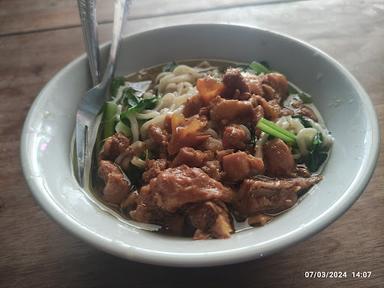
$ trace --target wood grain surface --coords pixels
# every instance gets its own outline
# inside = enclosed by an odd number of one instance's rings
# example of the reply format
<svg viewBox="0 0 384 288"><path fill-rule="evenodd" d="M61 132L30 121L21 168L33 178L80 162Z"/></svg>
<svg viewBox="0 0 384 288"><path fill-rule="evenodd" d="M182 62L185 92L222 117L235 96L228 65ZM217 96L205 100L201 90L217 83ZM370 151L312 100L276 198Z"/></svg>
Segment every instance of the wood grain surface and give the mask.
<svg viewBox="0 0 384 288"><path fill-rule="evenodd" d="M31 1L19 0L2 0L0 3L0 35L18 34L22 34L35 31L40 31L75 27L80 25L77 8L77 0L35 0ZM132 1L130 12L130 19L142 19L154 17L185 14L186 13L196 13L204 11L223 9L228 9L234 7L245 7L269 4L283 2L308 1L309 0L200 0L190 1L168 0L164 1L160 0L142 0L140 1ZM113 16L113 0L101 0L97 1L98 13L98 19L100 23L111 23Z"/></svg>
<svg viewBox="0 0 384 288"><path fill-rule="evenodd" d="M220 287L384 287L384 156L380 154L375 172L367 188L358 201L339 219L319 234L290 248L261 260L221 267L184 269L146 265L123 260L99 251L69 234L47 216L34 201L22 175L19 157L19 143L22 124L30 107L39 91L50 78L64 66L83 52L82 36L75 1L41 0L30 1L12 0L0 0L0 208L0 287ZM139 0L133 2L131 18L124 31L128 34L172 24L207 22L236 23L259 26L279 31L305 40L330 54L351 71L364 87L374 103L383 136L384 113L384 2L380 0L350 1L334 0L312 1L240 1L233 0L216 1ZM111 0L99 1L100 37L102 41L108 41L111 31ZM304 271L344 271L349 273L347 279L305 279ZM352 279L351 271L372 271L371 279Z"/></svg>

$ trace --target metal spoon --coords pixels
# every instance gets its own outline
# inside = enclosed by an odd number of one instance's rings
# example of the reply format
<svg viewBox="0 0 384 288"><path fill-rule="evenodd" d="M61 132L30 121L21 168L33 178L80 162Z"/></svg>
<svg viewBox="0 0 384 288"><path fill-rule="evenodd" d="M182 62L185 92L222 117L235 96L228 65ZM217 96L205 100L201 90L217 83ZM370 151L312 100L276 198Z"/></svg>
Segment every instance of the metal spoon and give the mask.
<svg viewBox="0 0 384 288"><path fill-rule="evenodd" d="M89 137L93 127L97 114L99 113L106 99L109 84L114 74L116 57L120 41L123 23L128 7L129 0L115 0L114 9L113 36L110 50L109 60L101 83L89 90L81 100L76 116L76 150L78 166L78 180L81 186L84 187L84 168L86 159L90 159L92 150L89 146L93 145L94 140Z"/></svg>
<svg viewBox="0 0 384 288"><path fill-rule="evenodd" d="M83 35L85 47L87 53L91 75L94 87L95 86L100 83L100 63L99 59L100 57L97 28L96 9L96 0L78 0L78 6L80 19L81 19Z"/></svg>

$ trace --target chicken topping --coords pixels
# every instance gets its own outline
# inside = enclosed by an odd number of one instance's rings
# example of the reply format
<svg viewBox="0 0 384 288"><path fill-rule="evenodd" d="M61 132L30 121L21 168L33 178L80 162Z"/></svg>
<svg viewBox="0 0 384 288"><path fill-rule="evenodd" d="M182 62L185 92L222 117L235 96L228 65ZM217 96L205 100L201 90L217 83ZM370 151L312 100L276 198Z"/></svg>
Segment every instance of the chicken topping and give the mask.
<svg viewBox="0 0 384 288"><path fill-rule="evenodd" d="M215 98L217 96L223 91L224 87L224 85L213 78L208 77L206 78L198 79L196 85L199 95L201 99L204 104L209 104L211 100Z"/></svg>
<svg viewBox="0 0 384 288"><path fill-rule="evenodd" d="M223 169L228 180L236 182L255 175L264 173L264 165L263 161L259 158L254 157L244 152L237 152L224 156L222 159Z"/></svg>
<svg viewBox="0 0 384 288"><path fill-rule="evenodd" d="M311 119L316 122L319 120L316 114L311 108L304 104L302 100L298 99L294 99L291 104L292 108L294 108L293 114L300 115L307 117Z"/></svg>
<svg viewBox="0 0 384 288"><path fill-rule="evenodd" d="M201 168L207 175L216 180L219 181L221 180L223 172L222 173L220 162L217 160L213 160L211 161L207 161L203 167Z"/></svg>
<svg viewBox="0 0 384 288"><path fill-rule="evenodd" d="M263 113L264 117L272 121L273 121L277 120L280 116L281 112L281 108L277 101L278 100L273 100L267 101L263 98L258 96L257 98L260 105L263 109Z"/></svg>
<svg viewBox="0 0 384 288"><path fill-rule="evenodd" d="M216 238L222 239L225 238L229 238L230 234L234 232L232 219L224 203L220 202L207 201L207 202L196 204L191 207L187 210L187 214L192 224L196 229L194 235L194 239L199 240L203 239Z"/></svg>
<svg viewBox="0 0 384 288"><path fill-rule="evenodd" d="M192 148L188 147L183 147L185 148L181 148L175 159L173 161L171 166L174 167L180 166L180 165L184 164L190 167L202 167L204 164L208 159L209 155L199 150L196 150Z"/></svg>
<svg viewBox="0 0 384 288"><path fill-rule="evenodd" d="M297 200L297 193L308 189L321 180L322 176L313 176L309 178L275 179L264 177L260 177L256 179L246 179L241 185L235 200L235 207L242 215L249 216L261 213L276 213L287 209L293 206Z"/></svg>
<svg viewBox="0 0 384 288"><path fill-rule="evenodd" d="M304 141L300 132L310 119L318 121L317 114L298 97L293 95L287 103L289 82L283 74L268 71L261 66L252 65L241 68L228 68L224 74L219 63L217 68L206 63L194 69L183 65L165 67L167 72L160 75L139 75L153 80L150 89L140 96L124 94L117 102L119 108L114 119L122 118L127 111L137 118L137 125L130 119L133 138L138 141L131 142L125 135L117 133L103 141L103 148L98 158L98 174L105 184L101 195L106 202L119 206L122 212L136 221L160 225L162 231L178 235L191 236L195 239L228 238L234 231L232 215L239 221L247 221L249 225L258 226L264 225L279 213L293 206L301 195L323 178L312 173L324 160L329 147L319 133L311 140L313 130ZM164 92L173 93L162 99ZM303 140L308 147L302 147Z"/></svg>
<svg viewBox="0 0 384 288"><path fill-rule="evenodd" d="M186 119L180 114L172 114L172 135L171 140L168 146L168 153L172 155L176 154L182 147L195 147L201 144L211 136L202 134L202 130L207 124L207 120L203 118L199 117L194 117Z"/></svg>
<svg viewBox="0 0 384 288"><path fill-rule="evenodd" d="M239 125L237 125L233 124L233 125L228 126L224 129L223 136L223 145L224 149L238 149L242 150L246 148L247 142L251 141L250 140L250 135L244 130L248 128L246 128Z"/></svg>
<svg viewBox="0 0 384 288"><path fill-rule="evenodd" d="M124 171L128 171L132 159L136 156L136 157L140 157L144 152L146 148L146 144L144 142L140 141L136 141L131 145L115 159L115 163Z"/></svg>
<svg viewBox="0 0 384 288"><path fill-rule="evenodd" d="M143 179L145 183L149 183L150 180L156 177L160 172L165 170L168 166L168 161L165 159L159 159L155 160L148 160L147 163L147 168L145 172L143 174Z"/></svg>
<svg viewBox="0 0 384 288"><path fill-rule="evenodd" d="M266 175L273 177L291 177L295 171L296 165L292 154L288 145L284 143L281 139L276 138L267 142L267 143L263 145L263 159L265 164L266 170Z"/></svg>
<svg viewBox="0 0 384 288"><path fill-rule="evenodd" d="M117 133L112 136L106 139L104 143L102 152L100 153L99 158L101 160L109 160L114 161L120 154L124 153L126 149L130 146L130 140L122 134L121 133Z"/></svg>
<svg viewBox="0 0 384 288"><path fill-rule="evenodd" d="M104 180L105 184L103 191L103 196L104 200L110 203L115 204L120 204L128 195L130 191L131 186L129 181L124 175L119 168L109 161L101 160L99 163L99 167L98 172L99 176Z"/></svg>
<svg viewBox="0 0 384 288"><path fill-rule="evenodd" d="M259 95L263 96L262 81L262 80L264 76L260 76L250 73L243 73L242 75L250 93L250 94Z"/></svg>
<svg viewBox="0 0 384 288"><path fill-rule="evenodd" d="M199 168L191 168L186 165L182 165L175 168L169 168L162 172L155 178L150 181L149 185L141 188L147 190L150 197L142 197L143 191L140 192L139 202L137 210L151 203L163 210L170 212L174 212L184 205L189 203L193 203L216 199L225 202L230 202L233 196L233 192L231 189L226 187L221 183L211 178Z"/></svg>
<svg viewBox="0 0 384 288"><path fill-rule="evenodd" d="M224 98L228 99L233 98L237 91L241 94L247 92L249 92L249 89L239 69L235 68L229 68L224 75L223 78L224 89L220 95Z"/></svg>
<svg viewBox="0 0 384 288"><path fill-rule="evenodd" d="M203 107L203 103L201 98L200 95L197 95L190 97L185 104L184 108L183 109L183 115L186 117L190 117L199 113L200 109Z"/></svg>
<svg viewBox="0 0 384 288"><path fill-rule="evenodd" d="M230 100L226 100L217 96L215 105L212 108L210 112L210 116L213 121L219 122L221 121L226 123L230 123L234 121L239 123L254 121L255 117L254 110L252 103L248 101Z"/></svg>
<svg viewBox="0 0 384 288"><path fill-rule="evenodd" d="M213 138L214 137L210 137L200 145L200 149L203 150L207 150L212 151L214 152L223 150L223 145L222 140Z"/></svg>
<svg viewBox="0 0 384 288"><path fill-rule="evenodd" d="M148 129L148 134L149 138L153 140L154 144L159 145L166 148L168 144L168 134L166 130L162 129L158 126L154 125L151 125Z"/></svg>
<svg viewBox="0 0 384 288"><path fill-rule="evenodd" d="M287 98L288 94L288 81L285 76L279 73L268 73L270 74L266 74L263 80L263 84L266 84L272 88L276 93L274 97L275 100L280 104Z"/></svg>

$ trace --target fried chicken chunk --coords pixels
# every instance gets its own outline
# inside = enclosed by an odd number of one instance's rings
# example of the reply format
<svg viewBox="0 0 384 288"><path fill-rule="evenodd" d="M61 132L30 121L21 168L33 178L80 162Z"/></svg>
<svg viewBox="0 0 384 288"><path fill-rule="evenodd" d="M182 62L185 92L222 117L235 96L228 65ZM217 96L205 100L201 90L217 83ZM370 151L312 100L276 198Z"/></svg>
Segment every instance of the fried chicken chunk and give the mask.
<svg viewBox="0 0 384 288"><path fill-rule="evenodd" d="M244 72L246 73L242 73L244 80L248 88L248 91L251 93L249 94L259 95L263 95L262 83L263 77L263 76L256 75L252 73Z"/></svg>
<svg viewBox="0 0 384 288"><path fill-rule="evenodd" d="M124 175L116 165L109 161L101 160L99 163L99 167L98 172L99 176L103 179L106 185L103 190L103 199L108 202L114 204L120 204L129 194L131 186L129 180L124 177Z"/></svg>
<svg viewBox="0 0 384 288"><path fill-rule="evenodd" d="M241 101L233 99L228 100L222 99L224 98L216 97L214 105L211 110L210 113L211 120L218 122L229 123L233 121L244 123L250 122L254 121L255 117L254 107L250 101Z"/></svg>
<svg viewBox="0 0 384 288"><path fill-rule="evenodd" d="M118 156L126 151L130 145L130 140L122 134L121 133L117 133L107 138L104 143L103 148L99 156L100 161L101 160L109 160L114 161Z"/></svg>
<svg viewBox="0 0 384 288"><path fill-rule="evenodd" d="M200 150L196 150L190 147L182 147L179 152L175 158L172 163L172 167L176 167L181 165L184 164L190 167L202 167L204 164L208 159L208 155Z"/></svg>
<svg viewBox="0 0 384 288"><path fill-rule="evenodd" d="M204 105L200 95L195 95L189 98L188 98L184 106L183 111L183 115L186 117L190 117L199 113L200 110L203 106Z"/></svg>
<svg viewBox="0 0 384 288"><path fill-rule="evenodd" d="M220 200L224 202L230 202L233 198L233 191L217 181L213 179L206 174L199 168L191 168L186 165L182 165L175 168L169 168L159 173L157 177L151 180L149 184L141 188L138 201L138 207L131 215L135 220L143 222L148 222L148 213L155 208L171 213L175 212L184 205L211 200Z"/></svg>
<svg viewBox="0 0 384 288"><path fill-rule="evenodd" d="M247 142L251 141L250 140L250 134L249 136L246 132L244 127L243 129L240 125L237 125L233 124L226 127L225 128L223 134L223 139L222 141L224 149L238 149L242 150L246 148Z"/></svg>
<svg viewBox="0 0 384 288"><path fill-rule="evenodd" d="M227 208L223 202L217 201L218 202L211 201L207 201L207 202L195 204L187 210L186 214L187 214L191 223L196 229L193 238L197 240L213 238L220 239L229 238L230 234L234 232L233 223L232 219Z"/></svg>
<svg viewBox="0 0 384 288"><path fill-rule="evenodd" d="M301 115L309 118L316 122L320 121L319 120L316 114L313 109L303 103L303 101L297 99L291 103L292 108L294 108L294 114Z"/></svg>
<svg viewBox="0 0 384 288"><path fill-rule="evenodd" d="M216 160L210 160L212 161L207 161L203 167L201 169L208 175L212 178L218 181L220 181L222 177L222 173L223 173L221 169L220 161Z"/></svg>
<svg viewBox="0 0 384 288"><path fill-rule="evenodd" d="M230 68L226 70L226 72L223 77L224 90L220 93L223 98L231 99L229 98L234 98L237 90L239 94L242 94L249 91L249 89L240 71L240 69L236 68Z"/></svg>
<svg viewBox="0 0 384 288"><path fill-rule="evenodd" d="M148 160L146 164L147 165L146 170L143 174L143 179L145 183L149 183L151 179L155 178L159 173L165 170L168 166L169 165L167 160L165 159L158 159L156 160Z"/></svg>
<svg viewBox="0 0 384 288"><path fill-rule="evenodd" d="M267 100L273 100L271 99L277 100L278 103L282 104L285 99L287 98L288 94L288 82L287 78L283 75L279 73L270 73L266 74L263 80L263 89L265 93L264 94L268 95ZM270 89L266 88L267 86L272 89Z"/></svg>
<svg viewBox="0 0 384 288"><path fill-rule="evenodd" d="M321 180L322 176L313 176L308 178L276 179L265 177L260 177L253 179L247 179L243 181L237 194L234 203L236 209L244 216L250 216L264 212L275 213L285 210L293 206L297 200L297 193L308 189Z"/></svg>
<svg viewBox="0 0 384 288"><path fill-rule="evenodd" d="M295 171L296 167L295 161L288 145L284 143L281 139L276 138L267 142L263 146L263 159L265 164L266 170L266 175L273 177L291 177Z"/></svg>
<svg viewBox="0 0 384 288"><path fill-rule="evenodd" d="M237 152L235 153L229 154L223 157L222 160L223 169L226 174L226 179L230 181L235 181L233 182L239 181L257 174L262 174L264 170L264 165L263 161L259 158L254 157L244 152Z"/></svg>

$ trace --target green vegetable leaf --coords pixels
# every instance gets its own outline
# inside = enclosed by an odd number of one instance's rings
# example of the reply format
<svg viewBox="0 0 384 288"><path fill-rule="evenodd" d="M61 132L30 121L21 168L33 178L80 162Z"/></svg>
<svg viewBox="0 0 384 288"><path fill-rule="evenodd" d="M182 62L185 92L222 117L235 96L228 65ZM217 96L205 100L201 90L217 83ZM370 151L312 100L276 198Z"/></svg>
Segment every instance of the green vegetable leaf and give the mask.
<svg viewBox="0 0 384 288"><path fill-rule="evenodd" d="M126 107L124 111L121 113L120 117L121 121L126 124L129 123L128 116L133 114L142 112L144 110L149 109L153 109L159 101L159 97L156 96L151 98L146 98L138 97L137 94L138 91L130 87L124 89L123 94L122 102L125 107Z"/></svg>
<svg viewBox="0 0 384 288"><path fill-rule="evenodd" d="M171 61L173 62L170 62L163 66L162 71L165 72L173 72L173 71L177 65L175 61Z"/></svg>
<svg viewBox="0 0 384 288"><path fill-rule="evenodd" d="M136 95L137 91L134 89L130 87L127 87L126 89L125 87L122 93L122 98L121 103L125 106L127 106L132 107L137 105L140 101L140 100Z"/></svg>
<svg viewBox="0 0 384 288"><path fill-rule="evenodd" d="M116 97L116 95L120 86L123 86L125 84L125 80L124 77L117 77L113 79L110 86L110 93L112 97Z"/></svg>
<svg viewBox="0 0 384 288"><path fill-rule="evenodd" d="M322 134L318 132L315 136L312 141L312 146L305 162L306 165L311 172L313 172L317 171L322 164L323 164L327 157L328 153L324 150L323 145L323 139Z"/></svg>
<svg viewBox="0 0 384 288"><path fill-rule="evenodd" d="M257 75L262 74L266 74L271 72L268 68L263 65L263 64L253 61L249 66L249 70Z"/></svg>
<svg viewBox="0 0 384 288"><path fill-rule="evenodd" d="M301 124L306 128L312 128L312 126L310 122L305 116L301 115L297 114L299 115L293 115L292 118L296 118L300 120Z"/></svg>
<svg viewBox="0 0 384 288"><path fill-rule="evenodd" d="M152 97L154 98L144 99L143 99L134 106L131 106L126 112L130 114L135 113L139 113L147 109L153 109L156 105L158 101L158 98L156 97Z"/></svg>

